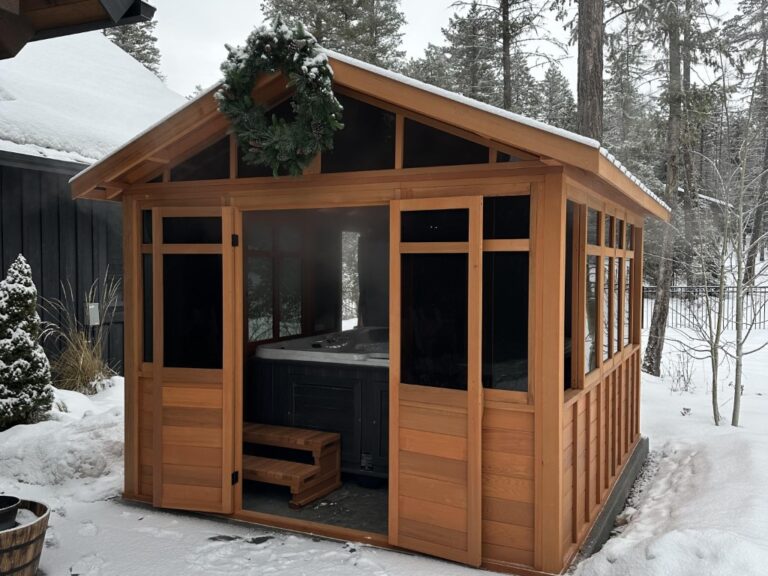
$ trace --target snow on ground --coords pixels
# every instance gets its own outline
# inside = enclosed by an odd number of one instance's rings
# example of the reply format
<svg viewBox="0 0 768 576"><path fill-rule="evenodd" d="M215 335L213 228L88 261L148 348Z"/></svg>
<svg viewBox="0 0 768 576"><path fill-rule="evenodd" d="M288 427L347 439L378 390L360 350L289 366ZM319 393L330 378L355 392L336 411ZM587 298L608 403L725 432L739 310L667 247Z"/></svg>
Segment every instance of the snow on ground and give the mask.
<svg viewBox="0 0 768 576"><path fill-rule="evenodd" d="M178 512L159 511L117 500L122 482L122 379L114 378L111 386L91 398L72 392L58 391L56 400L65 404L68 411L55 410L51 420L30 426L18 426L0 434L0 492L44 501L52 507L52 515L41 566L45 575L225 575L322 575L467 576L481 572L433 559L361 545L320 539ZM703 362L694 366L693 392L670 391L670 379L643 378L643 433L649 435L658 470L633 504L628 525L597 554L581 563L575 570L576 576L756 576L765 574L768 563L768 500L763 493L768 478L768 384L762 376L768 372L768 348L748 358L741 428L713 425ZM721 397L724 415L730 415L731 375L726 367ZM755 335L755 342L768 339L768 330ZM673 363L676 356L668 346L666 363Z"/></svg>
<svg viewBox="0 0 768 576"><path fill-rule="evenodd" d="M679 576L764 576L768 568L768 502L764 491L768 481L768 385L764 376L768 371L768 351L764 350L746 359L745 382L740 428L732 428L729 421L732 407L732 368L724 367L720 376L725 380L720 392L721 413L726 419L720 427L713 426L710 390L705 382L706 362L697 362L694 367L695 390L691 392L671 392L670 378L660 379L643 374L641 430L650 438L652 451L657 452L659 469L639 500L639 509L623 532L609 541L601 552L582 563L574 573L578 576L674 575ZM665 359L668 365L677 361L671 346L665 347ZM752 344L768 341L768 331L755 333Z"/></svg>
<svg viewBox="0 0 768 576"><path fill-rule="evenodd" d="M106 38L100 31L28 43L16 57L0 61L0 150L73 162L90 163L101 158L171 111L185 103L185 99L166 87L159 78Z"/></svg>

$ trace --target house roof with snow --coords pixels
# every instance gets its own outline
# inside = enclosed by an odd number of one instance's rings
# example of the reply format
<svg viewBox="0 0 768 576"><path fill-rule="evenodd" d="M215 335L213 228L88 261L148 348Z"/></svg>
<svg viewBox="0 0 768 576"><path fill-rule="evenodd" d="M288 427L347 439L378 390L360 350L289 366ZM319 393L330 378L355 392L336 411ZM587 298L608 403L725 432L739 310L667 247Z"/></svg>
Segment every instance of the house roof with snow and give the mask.
<svg viewBox="0 0 768 576"><path fill-rule="evenodd" d="M15 58L0 61L0 151L59 160L89 164L99 160L185 102L183 97L167 88L161 80L98 31L30 43Z"/></svg>
<svg viewBox="0 0 768 576"><path fill-rule="evenodd" d="M520 155L547 165L564 165L596 175L606 187L628 198L640 207L643 213L667 220L670 215L669 207L595 140L450 92L332 51L327 52L334 74L334 84L414 114L430 118L492 142L520 151ZM116 199L126 187L143 182L170 158L183 156L180 149L186 146L192 149L195 138L190 135L200 131L202 137L218 128L227 127L227 120L218 110L214 95L219 88L219 83L168 116L105 158L71 179L73 196ZM274 92L276 82L285 91L284 81L275 75L257 82L253 95Z"/></svg>

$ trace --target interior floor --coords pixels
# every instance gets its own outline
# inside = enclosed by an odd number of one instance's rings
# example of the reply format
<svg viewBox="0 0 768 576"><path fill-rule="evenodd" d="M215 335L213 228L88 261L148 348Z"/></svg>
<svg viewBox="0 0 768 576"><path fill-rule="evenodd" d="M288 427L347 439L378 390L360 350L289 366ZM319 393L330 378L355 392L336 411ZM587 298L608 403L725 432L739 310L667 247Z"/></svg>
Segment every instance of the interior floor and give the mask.
<svg viewBox="0 0 768 576"><path fill-rule="evenodd" d="M386 483L376 487L361 486L354 478L343 478L342 486L327 496L298 509L289 507L290 492L287 487L273 485L245 480L243 488L243 508L247 510L375 533L386 534L388 529L387 519L388 499L388 491Z"/></svg>

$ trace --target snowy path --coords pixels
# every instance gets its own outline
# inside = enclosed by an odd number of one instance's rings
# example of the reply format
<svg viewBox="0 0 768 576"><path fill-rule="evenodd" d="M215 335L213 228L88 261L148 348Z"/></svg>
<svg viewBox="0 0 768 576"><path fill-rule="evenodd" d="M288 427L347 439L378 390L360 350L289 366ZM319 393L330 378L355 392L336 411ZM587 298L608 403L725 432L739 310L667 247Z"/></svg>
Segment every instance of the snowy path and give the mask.
<svg viewBox="0 0 768 576"><path fill-rule="evenodd" d="M52 420L31 426L16 427L0 434L0 491L47 502L53 510L41 567L46 576L214 575L310 575L467 576L482 573L468 568L423 557L256 527L126 504L115 499L122 485L122 380L116 379L115 385L92 398L64 392L57 395L67 403L68 413L56 412ZM709 395L700 373L694 393L671 393L667 382L644 376L642 431L651 437L651 447L658 455L659 469L639 501L639 508L623 532L610 540L601 552L576 567L576 576L762 576L768 572L768 499L764 494L768 480L768 362L768 349L749 358L741 429L711 424ZM726 380L722 392L724 415L729 413L728 399L731 393Z"/></svg>

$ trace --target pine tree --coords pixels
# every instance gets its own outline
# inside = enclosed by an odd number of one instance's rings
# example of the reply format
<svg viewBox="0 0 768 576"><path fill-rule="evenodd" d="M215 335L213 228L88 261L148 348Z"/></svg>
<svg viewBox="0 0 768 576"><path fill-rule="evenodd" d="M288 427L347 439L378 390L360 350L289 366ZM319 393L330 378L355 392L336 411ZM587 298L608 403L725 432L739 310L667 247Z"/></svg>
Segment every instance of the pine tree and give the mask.
<svg viewBox="0 0 768 576"><path fill-rule="evenodd" d="M51 408L53 398L49 362L39 342L41 327L40 319L37 313L37 291L32 279L31 269L22 255L19 255L9 268L8 275L0 284L0 430L17 424L30 422Z"/></svg>
<svg viewBox="0 0 768 576"><path fill-rule="evenodd" d="M412 58L402 67L402 72L407 76L438 87L449 90L454 90L454 86L449 59L447 56L445 47L429 43L422 58Z"/></svg>
<svg viewBox="0 0 768 576"><path fill-rule="evenodd" d="M289 21L301 21L314 36L322 46L379 66L394 68L400 64L404 53L400 48L403 33L402 28L405 23L405 18L399 6L399 0L263 0L261 7L267 19L273 19L279 15Z"/></svg>
<svg viewBox="0 0 768 576"><path fill-rule="evenodd" d="M354 23L351 28L352 35L348 41L349 55L372 64L388 68L397 68L406 52L400 49L403 34L402 29L406 22L404 15L399 6L400 0L356 0L355 5L356 10Z"/></svg>
<svg viewBox="0 0 768 576"><path fill-rule="evenodd" d="M573 131L576 127L576 105L567 79L556 65L552 64L547 70L540 86L541 98L539 119L550 125Z"/></svg>
<svg viewBox="0 0 768 576"><path fill-rule="evenodd" d="M154 19L144 22L104 29L104 35L161 79L163 79L160 69L161 54L157 45L157 38L154 34L157 23Z"/></svg>
<svg viewBox="0 0 768 576"><path fill-rule="evenodd" d="M494 31L485 17L482 16L478 2L474 1L465 14L456 13L450 18L448 27L441 30L447 42L445 51L449 58L450 89L471 98L487 102L493 102L499 99L499 83L494 69L495 59Z"/></svg>
<svg viewBox="0 0 768 576"><path fill-rule="evenodd" d="M538 92L538 84L532 75L525 56L519 47L512 54L510 69L511 88L510 99L508 105L501 101L502 106L511 111L534 119L537 116L540 104L540 96Z"/></svg>

